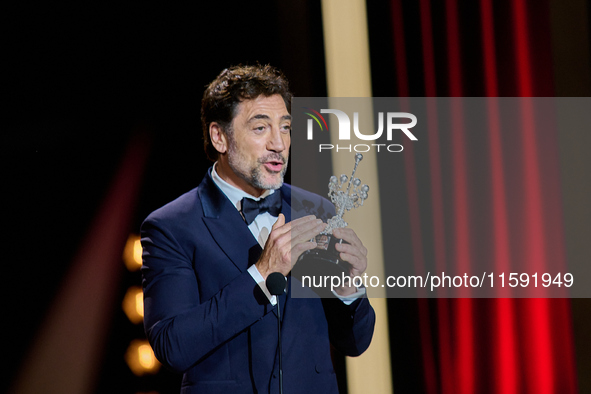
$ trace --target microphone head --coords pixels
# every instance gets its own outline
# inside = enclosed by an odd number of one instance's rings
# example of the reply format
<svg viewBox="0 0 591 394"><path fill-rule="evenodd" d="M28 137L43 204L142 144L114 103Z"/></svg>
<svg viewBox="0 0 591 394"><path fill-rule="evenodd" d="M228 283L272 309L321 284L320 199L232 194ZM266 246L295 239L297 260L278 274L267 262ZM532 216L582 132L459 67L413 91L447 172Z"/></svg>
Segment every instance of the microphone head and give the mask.
<svg viewBox="0 0 591 394"><path fill-rule="evenodd" d="M286 277L282 274L278 272L274 272L269 274L266 280L266 285L271 295L275 295L277 296L282 294L285 292L287 281Z"/></svg>

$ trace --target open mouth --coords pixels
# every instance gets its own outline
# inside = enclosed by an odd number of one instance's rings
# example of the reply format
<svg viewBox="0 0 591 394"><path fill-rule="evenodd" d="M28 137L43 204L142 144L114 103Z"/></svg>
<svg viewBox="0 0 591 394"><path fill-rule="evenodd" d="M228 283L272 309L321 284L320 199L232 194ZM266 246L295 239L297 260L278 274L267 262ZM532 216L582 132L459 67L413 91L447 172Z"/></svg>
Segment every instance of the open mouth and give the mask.
<svg viewBox="0 0 591 394"><path fill-rule="evenodd" d="M274 172L278 172L282 170L283 166L284 165L282 161L278 161L272 160L264 163L264 165L269 171Z"/></svg>

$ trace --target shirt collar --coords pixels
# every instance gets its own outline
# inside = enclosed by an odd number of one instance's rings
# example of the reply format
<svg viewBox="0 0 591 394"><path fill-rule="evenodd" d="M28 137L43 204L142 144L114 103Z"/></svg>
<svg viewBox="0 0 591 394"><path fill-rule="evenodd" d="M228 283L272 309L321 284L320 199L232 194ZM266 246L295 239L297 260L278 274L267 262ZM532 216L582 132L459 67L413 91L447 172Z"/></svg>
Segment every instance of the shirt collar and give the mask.
<svg viewBox="0 0 591 394"><path fill-rule="evenodd" d="M259 197L255 197L244 191L230 184L222 179L217 173L216 168L217 162L215 162L212 169L211 174L212 179L214 182L226 196L235 207L239 210L241 210L241 203L242 199L246 197L257 201L275 192L275 190L267 190Z"/></svg>

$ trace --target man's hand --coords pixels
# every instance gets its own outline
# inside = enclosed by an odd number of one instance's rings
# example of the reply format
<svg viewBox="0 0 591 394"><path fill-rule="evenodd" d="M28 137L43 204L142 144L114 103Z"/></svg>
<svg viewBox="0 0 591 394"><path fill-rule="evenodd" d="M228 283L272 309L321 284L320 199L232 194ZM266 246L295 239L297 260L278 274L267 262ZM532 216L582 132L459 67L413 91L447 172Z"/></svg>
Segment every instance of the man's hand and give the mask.
<svg viewBox="0 0 591 394"><path fill-rule="evenodd" d="M351 266L349 273L350 276L361 276L367 267L367 248L364 247L361 241L353 230L349 228L338 228L333 231L333 235L348 242L350 244L343 243L334 245L336 249L340 254L340 258L343 260L348 262ZM345 286L335 290L338 295L342 296L346 296L357 292L357 288Z"/></svg>
<svg viewBox="0 0 591 394"><path fill-rule="evenodd" d="M286 224L284 214L280 214L272 229L261 256L255 265L259 272L265 280L270 273L275 272L280 272L286 276L290 271L292 267L292 261L296 261L303 252L314 248L318 245L314 242L309 241L320 233L327 225L312 215L306 216L287 223Z"/></svg>

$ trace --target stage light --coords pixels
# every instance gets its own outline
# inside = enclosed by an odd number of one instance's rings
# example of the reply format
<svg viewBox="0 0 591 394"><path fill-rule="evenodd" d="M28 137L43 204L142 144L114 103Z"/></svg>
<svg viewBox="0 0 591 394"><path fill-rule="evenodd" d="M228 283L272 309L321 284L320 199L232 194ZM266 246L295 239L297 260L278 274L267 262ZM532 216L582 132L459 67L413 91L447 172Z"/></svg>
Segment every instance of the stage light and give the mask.
<svg viewBox="0 0 591 394"><path fill-rule="evenodd" d="M139 235L131 234L128 239L124 249L123 258L125 264L129 271L136 271L140 269L142 264L142 248Z"/></svg>
<svg viewBox="0 0 591 394"><path fill-rule="evenodd" d="M144 311L143 308L143 293L141 287L135 286L129 288L124 297L122 304L122 308L124 312L132 323L137 324L143 322Z"/></svg>
<svg viewBox="0 0 591 394"><path fill-rule="evenodd" d="M161 365L156 358L147 340L133 340L130 344L125 355L125 360L131 370L135 375L140 376L147 374L153 374L159 371Z"/></svg>

